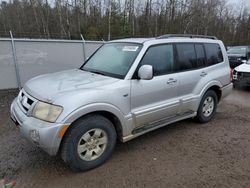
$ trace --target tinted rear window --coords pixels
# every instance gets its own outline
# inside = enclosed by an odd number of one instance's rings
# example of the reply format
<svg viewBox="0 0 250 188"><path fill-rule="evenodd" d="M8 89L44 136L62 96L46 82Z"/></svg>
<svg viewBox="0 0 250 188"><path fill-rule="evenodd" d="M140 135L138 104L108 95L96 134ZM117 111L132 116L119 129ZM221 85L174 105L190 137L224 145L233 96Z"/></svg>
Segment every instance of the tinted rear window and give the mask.
<svg viewBox="0 0 250 188"><path fill-rule="evenodd" d="M193 69L197 67L196 64L197 62L195 49L194 44L176 44L177 55L179 70L180 71L188 70Z"/></svg>
<svg viewBox="0 0 250 188"><path fill-rule="evenodd" d="M204 44L205 49L207 58L207 66L209 66L214 65L218 63L223 62L223 57L221 49L219 45L217 44Z"/></svg>

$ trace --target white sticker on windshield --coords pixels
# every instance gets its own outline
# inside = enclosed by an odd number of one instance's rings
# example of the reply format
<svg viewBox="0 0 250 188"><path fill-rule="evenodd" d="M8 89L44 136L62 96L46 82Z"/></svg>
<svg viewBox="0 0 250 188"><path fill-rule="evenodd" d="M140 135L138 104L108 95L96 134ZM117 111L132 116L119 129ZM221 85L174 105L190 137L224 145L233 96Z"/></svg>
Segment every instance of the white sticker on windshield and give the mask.
<svg viewBox="0 0 250 188"><path fill-rule="evenodd" d="M131 51L132 52L133 51L134 52L138 50L139 46L124 46L122 50L123 51Z"/></svg>

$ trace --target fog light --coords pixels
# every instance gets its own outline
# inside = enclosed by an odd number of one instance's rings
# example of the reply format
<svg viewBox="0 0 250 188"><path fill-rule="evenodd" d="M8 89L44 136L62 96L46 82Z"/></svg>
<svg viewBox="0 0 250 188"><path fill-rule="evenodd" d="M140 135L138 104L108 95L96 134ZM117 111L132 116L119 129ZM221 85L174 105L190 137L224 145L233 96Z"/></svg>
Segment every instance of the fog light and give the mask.
<svg viewBox="0 0 250 188"><path fill-rule="evenodd" d="M30 136L33 141L37 143L38 143L40 139L39 132L36 130L30 130Z"/></svg>

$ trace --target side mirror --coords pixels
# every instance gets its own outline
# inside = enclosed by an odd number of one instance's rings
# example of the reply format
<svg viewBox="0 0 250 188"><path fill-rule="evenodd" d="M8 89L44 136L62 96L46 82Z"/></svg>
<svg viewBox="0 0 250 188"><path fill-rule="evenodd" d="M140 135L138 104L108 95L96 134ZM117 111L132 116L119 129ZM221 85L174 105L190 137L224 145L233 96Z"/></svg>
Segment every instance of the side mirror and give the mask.
<svg viewBox="0 0 250 188"><path fill-rule="evenodd" d="M149 80L153 78L153 67L150 65L144 65L140 67L138 73L138 77L143 80Z"/></svg>

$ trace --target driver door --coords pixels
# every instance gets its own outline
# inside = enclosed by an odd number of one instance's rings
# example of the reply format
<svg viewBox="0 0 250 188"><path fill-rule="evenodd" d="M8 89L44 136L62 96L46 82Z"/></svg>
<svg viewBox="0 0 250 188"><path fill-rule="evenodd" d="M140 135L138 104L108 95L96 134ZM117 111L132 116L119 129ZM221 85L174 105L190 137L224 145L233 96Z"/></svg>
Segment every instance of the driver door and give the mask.
<svg viewBox="0 0 250 188"><path fill-rule="evenodd" d="M154 73L154 77L150 80L135 79L131 80L131 109L136 127L140 127L143 126L172 117L177 115L179 106L179 102L177 92L179 82L178 79L177 74L174 73L174 50L172 44L164 44L150 47L147 51L139 64L138 68L144 65L152 65Z"/></svg>

